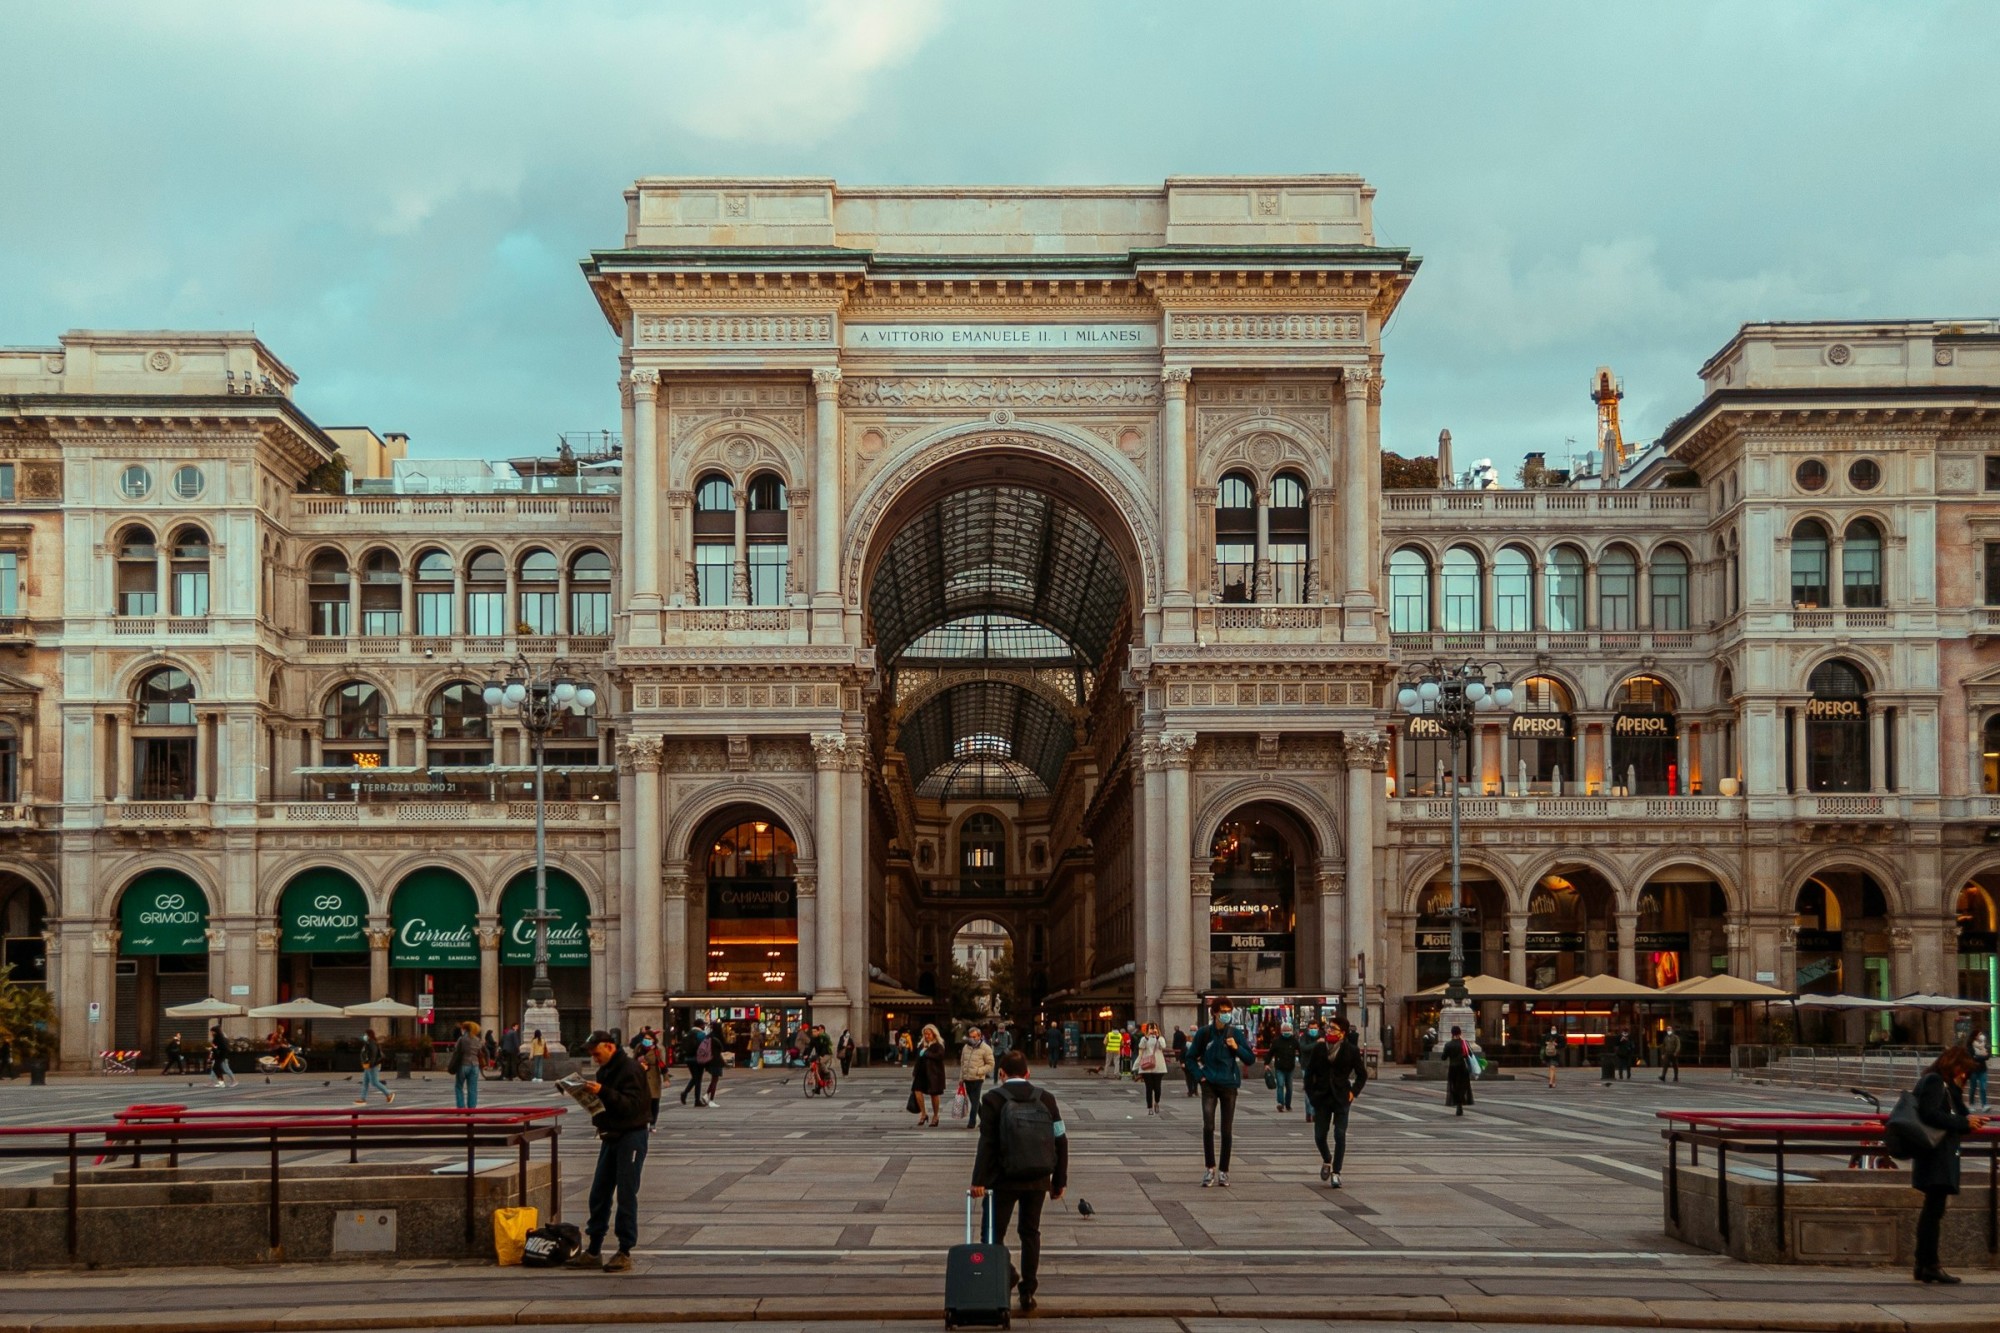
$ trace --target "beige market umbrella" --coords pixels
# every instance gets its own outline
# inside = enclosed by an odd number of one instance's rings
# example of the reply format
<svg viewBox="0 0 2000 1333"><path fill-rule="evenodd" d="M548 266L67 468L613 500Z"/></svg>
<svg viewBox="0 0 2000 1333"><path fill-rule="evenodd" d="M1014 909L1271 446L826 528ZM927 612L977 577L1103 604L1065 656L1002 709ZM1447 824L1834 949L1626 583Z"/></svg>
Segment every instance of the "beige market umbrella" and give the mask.
<svg viewBox="0 0 2000 1333"><path fill-rule="evenodd" d="M1680 999L1720 1002L1781 1001L1793 999L1792 993L1778 988L1724 974L1686 980L1658 993Z"/></svg>
<svg viewBox="0 0 2000 1333"><path fill-rule="evenodd" d="M419 1016L423 1011L415 1006L396 1001L391 998L385 997L372 1001L346 1007L339 1012L350 1018L403 1018Z"/></svg>
<svg viewBox="0 0 2000 1333"><path fill-rule="evenodd" d="M1512 983L1500 978L1481 974L1463 977L1467 997L1475 1000L1538 999L1546 993ZM1447 982L1416 993L1412 998L1441 998L1446 992Z"/></svg>
<svg viewBox="0 0 2000 1333"><path fill-rule="evenodd" d="M1570 979L1539 993L1544 998L1591 1000L1656 1000L1662 995L1659 990L1607 974Z"/></svg>
<svg viewBox="0 0 2000 1333"><path fill-rule="evenodd" d="M249 1016L256 1018L300 1019L339 1018L346 1016L346 1010L303 998L284 1003L258 1007L251 1010Z"/></svg>
<svg viewBox="0 0 2000 1333"><path fill-rule="evenodd" d="M178 1019L215 1018L241 1016L244 1012L242 1006L208 997L200 1001L169 1007L163 1011L167 1017Z"/></svg>

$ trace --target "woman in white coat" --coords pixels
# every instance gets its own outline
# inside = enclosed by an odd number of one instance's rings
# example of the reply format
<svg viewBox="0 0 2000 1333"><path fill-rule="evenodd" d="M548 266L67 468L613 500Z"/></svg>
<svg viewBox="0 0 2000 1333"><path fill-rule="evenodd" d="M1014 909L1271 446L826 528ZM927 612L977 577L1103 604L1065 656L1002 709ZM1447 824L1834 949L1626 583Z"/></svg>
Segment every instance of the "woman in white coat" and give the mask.
<svg viewBox="0 0 2000 1333"><path fill-rule="evenodd" d="M1143 1028L1135 1043L1133 1069L1144 1083L1147 1114L1159 1115L1164 1077L1168 1071L1168 1047L1156 1024L1147 1024Z"/></svg>

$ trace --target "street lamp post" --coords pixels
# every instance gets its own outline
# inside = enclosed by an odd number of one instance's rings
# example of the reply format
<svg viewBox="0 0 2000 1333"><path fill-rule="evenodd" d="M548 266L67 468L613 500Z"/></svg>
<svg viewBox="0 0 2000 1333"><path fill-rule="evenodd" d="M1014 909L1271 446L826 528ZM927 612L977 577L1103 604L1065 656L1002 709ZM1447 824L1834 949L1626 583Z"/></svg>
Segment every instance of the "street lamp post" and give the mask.
<svg viewBox="0 0 2000 1333"><path fill-rule="evenodd" d="M1440 658L1409 665L1397 692L1397 704L1409 717L1430 719L1449 741L1451 760L1450 791L1451 831L1450 874L1451 891L1449 975L1439 1027L1441 1036L1453 1020L1475 1032L1464 979L1464 920L1469 913L1463 902L1461 863L1462 841L1460 763L1461 749L1470 741L1480 713L1501 713L1513 705L1513 687L1500 664L1467 662L1453 665Z"/></svg>
<svg viewBox="0 0 2000 1333"><path fill-rule="evenodd" d="M489 711L511 708L532 738L535 764L535 907L522 917L535 923L534 975L528 997L529 1007L546 1009L554 1006L554 994L548 967L548 925L554 914L548 910L545 787L545 739L566 714L584 714L596 704L595 688L572 677L560 658L538 669L522 655L507 665L505 679L487 681L482 694Z"/></svg>

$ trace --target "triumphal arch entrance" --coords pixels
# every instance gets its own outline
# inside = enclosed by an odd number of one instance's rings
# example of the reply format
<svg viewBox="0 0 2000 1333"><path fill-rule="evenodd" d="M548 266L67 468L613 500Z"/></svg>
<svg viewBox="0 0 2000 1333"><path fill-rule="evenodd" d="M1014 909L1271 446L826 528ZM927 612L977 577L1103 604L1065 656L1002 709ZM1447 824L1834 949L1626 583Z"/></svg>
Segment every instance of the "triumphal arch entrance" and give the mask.
<svg viewBox="0 0 2000 1333"><path fill-rule="evenodd" d="M628 193L625 239L583 266L621 348L626 505L615 658L628 725L620 739L622 889L614 931L629 1025L705 1010L746 1029L812 1019L867 1041L905 1023L952 1017L976 963L981 1006L1023 1025L1185 1021L1218 988L1284 1005L1359 1004L1379 985L1386 942L1376 874L1386 749L1373 722L1390 669L1378 554L1380 330L1416 271L1415 257L1374 242L1371 188L1355 177L1179 178L1139 189L853 189L822 180L642 178Z"/></svg>

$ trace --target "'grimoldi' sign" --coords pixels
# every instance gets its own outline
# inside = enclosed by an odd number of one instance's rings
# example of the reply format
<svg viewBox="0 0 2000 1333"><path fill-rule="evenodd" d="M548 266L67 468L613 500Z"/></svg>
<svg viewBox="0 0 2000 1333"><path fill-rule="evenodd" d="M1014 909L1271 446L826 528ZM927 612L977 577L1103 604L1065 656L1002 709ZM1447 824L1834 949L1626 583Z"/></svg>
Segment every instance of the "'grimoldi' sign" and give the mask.
<svg viewBox="0 0 2000 1333"><path fill-rule="evenodd" d="M1158 326L1147 323L1065 322L1024 324L973 323L873 324L843 324L841 332L842 349L859 351L900 350L964 353L1025 353L1112 350L1139 351L1158 347Z"/></svg>

